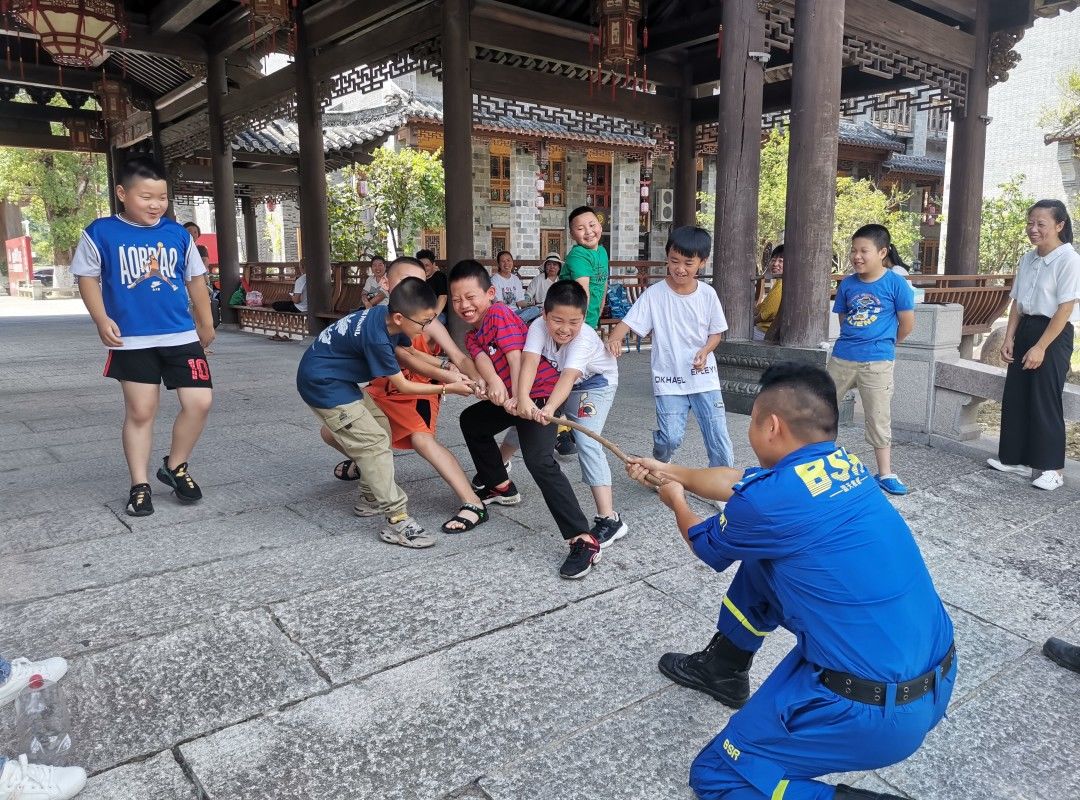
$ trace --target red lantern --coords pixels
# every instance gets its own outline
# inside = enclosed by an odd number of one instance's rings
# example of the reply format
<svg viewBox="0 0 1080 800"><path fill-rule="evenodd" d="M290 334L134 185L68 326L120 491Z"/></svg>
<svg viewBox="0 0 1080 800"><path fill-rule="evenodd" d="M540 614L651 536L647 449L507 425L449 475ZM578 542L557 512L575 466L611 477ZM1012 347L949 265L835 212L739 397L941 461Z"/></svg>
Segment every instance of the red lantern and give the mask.
<svg viewBox="0 0 1080 800"><path fill-rule="evenodd" d="M268 198L265 204L266 208L269 213L273 213L277 206L276 200L273 198Z"/></svg>
<svg viewBox="0 0 1080 800"><path fill-rule="evenodd" d="M636 65L638 58L637 28L642 16L642 0L598 0L598 15L600 19L600 54L603 65L610 69L622 68L628 75L632 65Z"/></svg>
<svg viewBox="0 0 1080 800"><path fill-rule="evenodd" d="M295 6L295 0L290 4L290 0L241 0L244 4L249 6L251 10L251 17L257 25L267 25L279 29L291 26L292 18L291 6Z"/></svg>
<svg viewBox="0 0 1080 800"><path fill-rule="evenodd" d="M103 44L118 34L124 34L125 28L120 11L113 0L0 0L0 11L15 13L29 28L40 36L41 46L58 65L86 68L98 67L108 57Z"/></svg>

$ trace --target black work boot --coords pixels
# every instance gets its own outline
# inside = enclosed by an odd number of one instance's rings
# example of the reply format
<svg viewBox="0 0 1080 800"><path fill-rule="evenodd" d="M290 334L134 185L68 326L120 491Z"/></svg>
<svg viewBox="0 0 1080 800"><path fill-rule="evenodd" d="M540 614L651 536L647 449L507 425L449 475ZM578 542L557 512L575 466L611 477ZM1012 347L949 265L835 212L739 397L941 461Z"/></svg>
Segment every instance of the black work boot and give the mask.
<svg viewBox="0 0 1080 800"><path fill-rule="evenodd" d="M661 673L678 684L701 691L732 708L741 708L750 697L749 670L755 653L739 649L718 631L704 650L694 654L666 653L659 659L658 667Z"/></svg>
<svg viewBox="0 0 1080 800"><path fill-rule="evenodd" d="M1056 638L1051 638L1045 642L1042 651L1044 655L1059 665L1072 671L1080 673L1080 647Z"/></svg>
<svg viewBox="0 0 1080 800"><path fill-rule="evenodd" d="M834 800L905 800L897 795L876 793L870 791L853 788L844 784L836 785Z"/></svg>

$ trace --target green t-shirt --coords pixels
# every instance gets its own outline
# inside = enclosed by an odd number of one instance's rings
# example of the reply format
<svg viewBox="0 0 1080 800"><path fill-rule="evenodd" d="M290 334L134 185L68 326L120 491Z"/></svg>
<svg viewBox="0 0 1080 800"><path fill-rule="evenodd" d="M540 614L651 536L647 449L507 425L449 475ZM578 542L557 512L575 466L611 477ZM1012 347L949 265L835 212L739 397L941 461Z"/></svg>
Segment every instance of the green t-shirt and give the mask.
<svg viewBox="0 0 1080 800"><path fill-rule="evenodd" d="M594 251L579 245L575 245L569 252L559 275L560 280L572 279L576 280L582 277L589 277L589 304L584 323L593 328L597 327L604 304L609 273L609 260L607 251L603 245L599 245Z"/></svg>

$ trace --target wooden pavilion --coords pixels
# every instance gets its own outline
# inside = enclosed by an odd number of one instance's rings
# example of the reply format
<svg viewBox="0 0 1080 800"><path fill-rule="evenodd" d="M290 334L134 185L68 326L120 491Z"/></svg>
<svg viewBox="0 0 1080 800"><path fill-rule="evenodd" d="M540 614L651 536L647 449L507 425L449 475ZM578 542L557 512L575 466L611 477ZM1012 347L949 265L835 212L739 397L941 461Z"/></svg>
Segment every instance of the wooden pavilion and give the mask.
<svg viewBox="0 0 1080 800"><path fill-rule="evenodd" d="M762 126L789 124L792 136L787 205L783 344L814 346L825 338L839 121L842 111L911 103L950 110L955 126L946 272L963 275L976 272L989 86L1006 78L1017 57L1012 48L1035 18L1080 6L1080 0L472 0L307 0L294 9L291 0L3 0L5 60L0 65L0 145L102 149L115 161L133 150L153 150L178 176L199 176L214 194L223 290L227 297L239 279L235 207L288 186L298 194L313 332L331 301L323 109L349 92L373 90L391 76L421 69L442 77L446 189L446 248L449 262L472 256L473 200L470 138L475 117L493 110L577 130L647 135L675 151L676 223L694 220L697 152L716 152L718 188L714 254L715 284L728 311L732 338L748 338L752 284L757 257L756 216ZM234 146L237 134L295 117L299 143L297 154L248 153ZM73 26L77 39L99 31L102 40L72 55L72 35L56 29L63 14L87 8L118 23ZM268 76L257 70L258 56L273 51L290 52L294 61ZM106 120L80 107L91 93L99 96ZM50 134L50 121L68 124L71 139ZM72 108L44 105L58 91ZM21 86L35 103L10 102ZM105 138L86 139L87 122Z"/></svg>

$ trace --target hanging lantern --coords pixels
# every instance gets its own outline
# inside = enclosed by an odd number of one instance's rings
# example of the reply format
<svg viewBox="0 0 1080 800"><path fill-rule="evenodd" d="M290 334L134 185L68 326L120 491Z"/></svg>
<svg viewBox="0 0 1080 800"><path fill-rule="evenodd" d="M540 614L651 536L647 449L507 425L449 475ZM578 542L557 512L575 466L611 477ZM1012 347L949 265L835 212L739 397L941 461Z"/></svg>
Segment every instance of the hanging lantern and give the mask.
<svg viewBox="0 0 1080 800"><path fill-rule="evenodd" d="M90 122L84 119L73 119L66 122L69 133L69 139L72 151L81 152L92 152L91 138L92 130Z"/></svg>
<svg viewBox="0 0 1080 800"><path fill-rule="evenodd" d="M535 182L535 188L537 192L543 192L545 188L545 181L543 177L538 177Z"/></svg>
<svg viewBox="0 0 1080 800"><path fill-rule="evenodd" d="M295 0L241 0L244 4L250 7L252 20L258 25L265 25L280 29L290 26L292 21L291 6L295 6Z"/></svg>
<svg viewBox="0 0 1080 800"><path fill-rule="evenodd" d="M638 58L638 25L642 18L642 0L597 0L597 14L600 20L600 55L603 65L610 69L622 68L628 75L631 67L636 65Z"/></svg>
<svg viewBox="0 0 1080 800"><path fill-rule="evenodd" d="M640 197L643 199L647 199L649 195L649 188L648 183L643 181L640 187Z"/></svg>
<svg viewBox="0 0 1080 800"><path fill-rule="evenodd" d="M101 65L108 56L103 45L116 35L125 33L125 27L117 3L112 0L0 0L0 11L11 12L39 36L41 46L59 66L92 68Z"/></svg>
<svg viewBox="0 0 1080 800"><path fill-rule="evenodd" d="M538 194L534 201L534 204L537 209L543 209L545 205L544 197Z"/></svg>
<svg viewBox="0 0 1080 800"><path fill-rule="evenodd" d="M365 173L357 173L356 177L355 186L357 196L364 199L368 194L368 182Z"/></svg>
<svg viewBox="0 0 1080 800"><path fill-rule="evenodd" d="M267 198L265 205L268 212L273 213L277 206L277 201L273 198Z"/></svg>
<svg viewBox="0 0 1080 800"><path fill-rule="evenodd" d="M120 81L103 75L100 81L95 83L94 88L105 119L111 124L118 124L127 119L131 112L131 103L130 94L126 85Z"/></svg>

